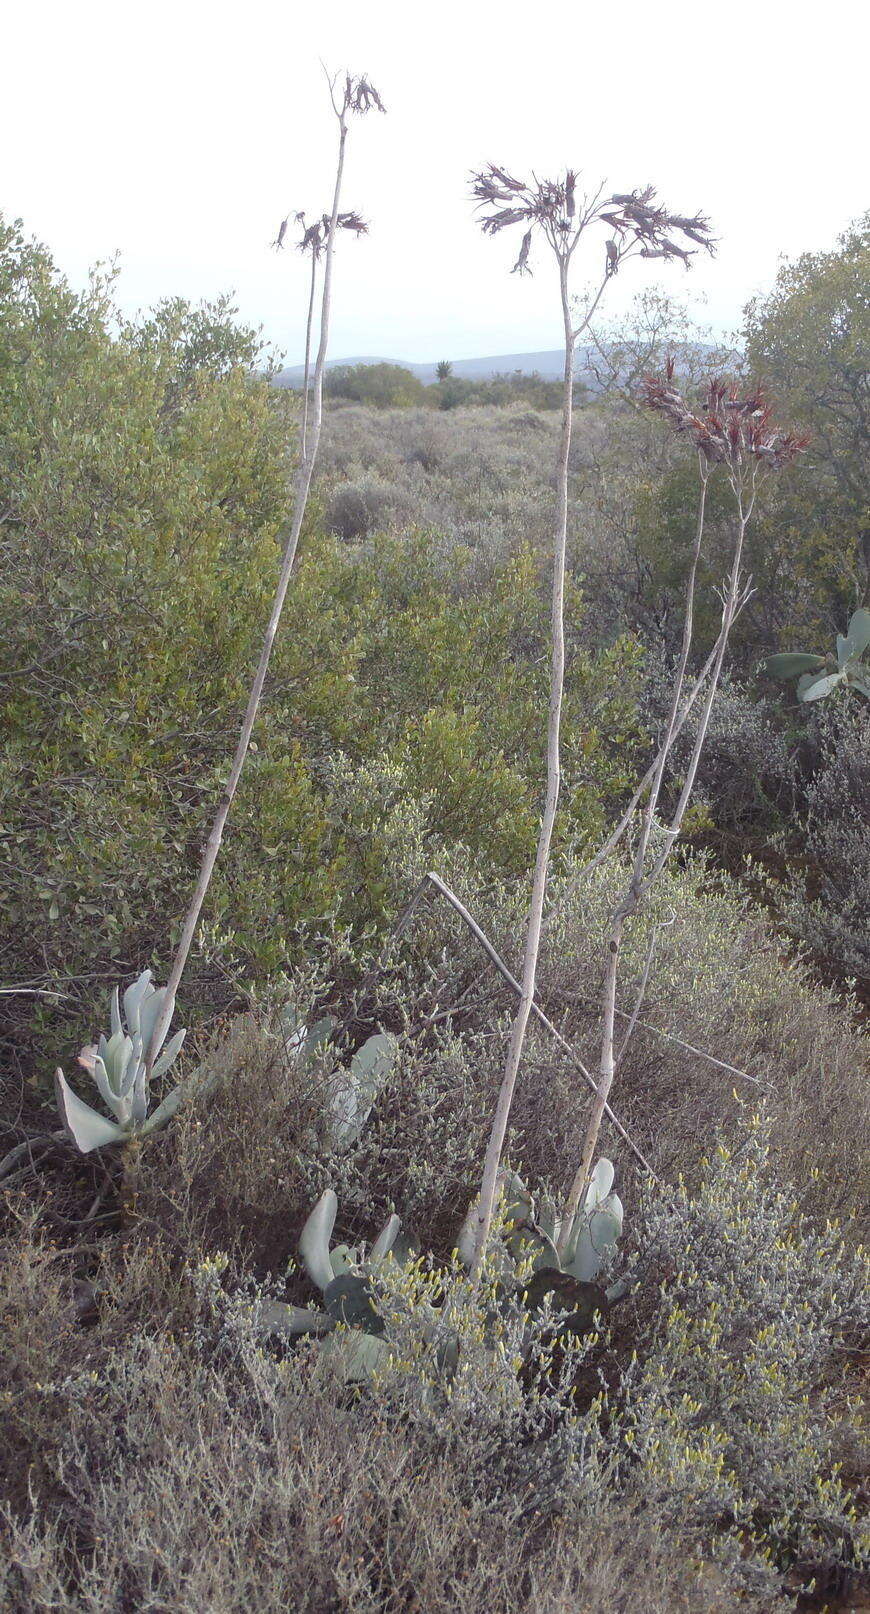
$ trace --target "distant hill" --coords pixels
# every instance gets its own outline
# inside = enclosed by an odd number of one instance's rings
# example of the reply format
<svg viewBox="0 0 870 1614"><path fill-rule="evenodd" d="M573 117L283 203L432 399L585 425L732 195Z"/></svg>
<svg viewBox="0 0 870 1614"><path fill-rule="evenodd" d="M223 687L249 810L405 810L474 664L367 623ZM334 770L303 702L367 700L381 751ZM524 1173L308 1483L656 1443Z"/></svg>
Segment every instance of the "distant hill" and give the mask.
<svg viewBox="0 0 870 1614"><path fill-rule="evenodd" d="M546 381L561 380L563 369L563 353L561 349L513 353L466 359L450 360L453 377L470 381L484 381L498 375L508 375L518 372L524 375L536 374ZM409 371L426 385L436 382L436 361L422 363L374 356L353 356L327 361L327 369L343 366L396 364ZM601 383L589 360L596 354L593 347L577 347L574 370L576 378L585 382L592 394L599 390ZM301 387L304 374L304 365L285 367L274 378L274 385L292 388ZM700 342L693 344L675 344L678 364L681 356L690 352L699 358L715 344Z"/></svg>
<svg viewBox="0 0 870 1614"><path fill-rule="evenodd" d="M534 352L507 354L451 361L451 373L458 378L477 381L518 371L527 375L536 373L546 380L556 380L562 376L563 355L560 349ZM371 356L355 356L327 361L327 368L343 365L352 366L385 363L399 364L427 384L436 381L436 361L422 363ZM275 385L287 387L300 387L304 376L304 365L285 367L275 376ZM583 373L585 353L579 349L575 368L578 374Z"/></svg>

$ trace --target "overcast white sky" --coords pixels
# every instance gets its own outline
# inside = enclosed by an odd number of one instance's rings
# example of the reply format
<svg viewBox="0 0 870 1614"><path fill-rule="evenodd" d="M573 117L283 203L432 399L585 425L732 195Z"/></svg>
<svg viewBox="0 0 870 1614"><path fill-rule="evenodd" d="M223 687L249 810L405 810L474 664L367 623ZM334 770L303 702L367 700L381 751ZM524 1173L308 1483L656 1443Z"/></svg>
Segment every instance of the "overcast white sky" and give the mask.
<svg viewBox="0 0 870 1614"><path fill-rule="evenodd" d="M335 0L304 8L295 0L158 0L18 2L3 23L0 207L45 241L73 282L83 282L90 262L120 252L122 303L130 311L169 294L208 298L228 289L293 364L300 358L305 272L298 254L268 250L281 216L292 207L315 213L328 206L335 128L318 62L370 75L390 112L355 121L344 199L371 220L371 237L341 243L331 350L334 357L368 354L419 360L525 351L558 346L561 331L549 268L531 280L510 275L512 240L481 238L467 199L469 169L490 160L542 174L572 165L622 191L652 180L673 210L708 212L721 242L718 257L687 274L676 264L662 278L669 287L706 297L705 318L720 332L735 328L745 298L772 283L780 254L827 246L867 205L867 7L854 0L801 6L798 0L725 0L707 6L681 0L584 6L581 0L433 0ZM611 312L651 279L648 266L631 264L615 286Z"/></svg>

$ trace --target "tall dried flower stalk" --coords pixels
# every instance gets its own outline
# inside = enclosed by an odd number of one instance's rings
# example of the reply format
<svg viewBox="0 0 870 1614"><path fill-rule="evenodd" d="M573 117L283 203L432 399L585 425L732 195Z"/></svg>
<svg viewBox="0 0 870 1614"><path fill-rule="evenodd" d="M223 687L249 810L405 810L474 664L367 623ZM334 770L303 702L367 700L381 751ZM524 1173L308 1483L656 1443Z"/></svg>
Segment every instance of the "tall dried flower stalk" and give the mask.
<svg viewBox="0 0 870 1614"><path fill-rule="evenodd" d="M664 378L645 377L641 401L666 419L677 434L689 437L698 452L700 495L694 541L689 562L682 638L669 708L658 751L644 781L648 790L629 881L611 916L605 964L598 1088L587 1126L580 1163L566 1201L561 1224L560 1245L563 1249L589 1182L601 1124L614 1079L638 1019L649 972L645 969L623 1044L617 1055L615 1048L616 1003L620 953L626 924L642 905L673 851L692 795L732 627L751 587L741 576L744 541L762 476L792 461L807 446L807 438L777 428L760 390L743 397L720 378L710 381L700 410L692 410L674 384L674 360L669 358ZM722 617L714 648L688 702L685 697L686 676L694 629L695 588L705 520L707 483L714 466L724 466L735 502L735 537L729 572L722 593ZM667 824L660 824L656 816L668 762L689 706L704 691L696 735L678 799ZM623 818L618 837L608 839L612 850L631 820Z"/></svg>
<svg viewBox="0 0 870 1614"><path fill-rule="evenodd" d="M350 116L368 113L369 109L385 110L379 95L366 78L346 74L328 80L331 105L338 124L339 139L331 210L306 227L302 213L293 216L302 227L300 250L311 252L312 270L306 342L306 369L300 458L290 530L284 547L276 590L231 769L204 848L197 882L186 913L182 932L169 977L164 1007L153 1032L147 1059L149 1076L155 1053L173 1013L175 996L187 961L222 840L224 829L246 758L295 559L321 433L323 376L329 337L335 236L341 228L358 235L368 228L358 214L339 211ZM308 373L317 270L322 260L323 268L318 347L313 380L310 427ZM283 247L290 217L283 219L274 246Z"/></svg>
<svg viewBox="0 0 870 1614"><path fill-rule="evenodd" d="M560 733L565 667L564 594L568 504L568 469L572 430L573 372L576 343L594 315L608 283L630 256L688 262L698 247L713 251L708 221L699 215L688 217L672 214L659 205L653 188L604 197L603 186L589 196L579 188L579 174L572 169L556 180L521 180L493 164L473 176L472 194L480 209L482 230L490 236L519 225L525 227L513 273L528 274L534 238L542 239L556 261L564 334L562 421L556 466L556 501L552 589L550 694L548 711L546 791L537 849L524 949L521 988L486 1155L477 1211L472 1277L478 1280L498 1189L501 1157L534 996L552 838L560 792ZM576 320L570 290L570 271L581 240L596 225L607 231L599 282Z"/></svg>

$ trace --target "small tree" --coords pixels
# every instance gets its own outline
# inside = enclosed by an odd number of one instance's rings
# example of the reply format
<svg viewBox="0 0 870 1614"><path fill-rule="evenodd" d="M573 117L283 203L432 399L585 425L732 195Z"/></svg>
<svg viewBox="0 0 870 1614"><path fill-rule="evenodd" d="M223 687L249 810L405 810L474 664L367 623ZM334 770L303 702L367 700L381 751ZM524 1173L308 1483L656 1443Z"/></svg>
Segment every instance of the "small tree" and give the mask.
<svg viewBox="0 0 870 1614"><path fill-rule="evenodd" d="M564 597L568 507L568 468L572 428L574 354L577 340L589 324L610 280L630 256L688 263L697 246L713 250L708 222L700 215L686 217L669 213L658 205L654 188L603 197L603 186L589 196L578 189L578 175L573 169L557 179L521 180L491 164L473 177L472 193L482 214L481 227L490 236L521 224L525 228L513 273L529 274L533 238L542 238L556 262L564 337L562 425L556 465L556 502L552 593L551 662L547 749L547 780L524 949L521 991L511 1033L504 1073L487 1150L477 1212L472 1269L475 1280L479 1276L496 1197L501 1156L534 995L551 845L560 789L560 733L565 661ZM578 319L571 293L570 279L576 253L587 232L602 225L607 233L600 279L582 305Z"/></svg>
<svg viewBox="0 0 870 1614"><path fill-rule="evenodd" d="M452 375L452 365L450 361L440 360L436 367L436 374L438 382L444 382Z"/></svg>

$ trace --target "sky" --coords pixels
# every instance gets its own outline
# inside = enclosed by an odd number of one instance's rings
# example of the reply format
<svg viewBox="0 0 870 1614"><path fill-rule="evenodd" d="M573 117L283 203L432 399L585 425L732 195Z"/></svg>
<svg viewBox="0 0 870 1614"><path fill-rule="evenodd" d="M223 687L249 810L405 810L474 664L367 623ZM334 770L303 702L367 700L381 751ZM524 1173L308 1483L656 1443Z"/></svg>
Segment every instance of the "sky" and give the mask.
<svg viewBox="0 0 870 1614"><path fill-rule="evenodd" d="M435 0L331 0L328 6L269 0L149 0L46 0L6 12L0 126L0 209L46 243L73 284L84 285L90 264L119 255L119 300L128 314L173 294L196 301L233 291L239 309L292 364L303 356L306 270L299 253L269 249L282 215L300 207L315 215L330 206L336 134L321 64L370 76L389 110L353 121L343 201L370 220L370 236L343 239L337 259L331 354L425 361L555 348L561 341L561 322L552 266L542 258L533 278L510 275L517 242L482 237L468 198L469 172L492 160L521 174L578 168L591 189L603 181L619 192L653 182L672 211L707 213L720 240L716 259L697 258L691 271L632 263L610 288L609 315L617 319L640 290L654 284L691 300L699 318L719 336L736 330L745 300L772 285L781 256L831 247L839 231L867 208L867 8L852 0L802 7L799 0L722 0L716 7L678 0L586 6L579 0ZM585 272L597 271L603 247L596 241Z"/></svg>

